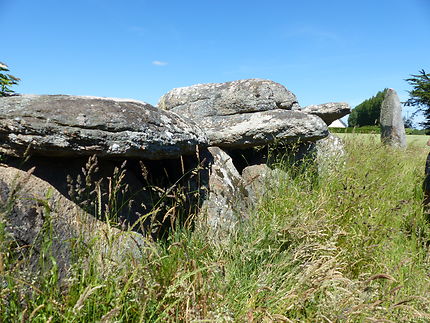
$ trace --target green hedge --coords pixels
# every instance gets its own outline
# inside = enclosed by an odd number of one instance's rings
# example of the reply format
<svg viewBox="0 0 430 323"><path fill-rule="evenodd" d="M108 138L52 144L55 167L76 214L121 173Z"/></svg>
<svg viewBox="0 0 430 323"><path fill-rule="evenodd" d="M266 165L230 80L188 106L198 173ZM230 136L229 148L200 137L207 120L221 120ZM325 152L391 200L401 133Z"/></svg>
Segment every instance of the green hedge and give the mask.
<svg viewBox="0 0 430 323"><path fill-rule="evenodd" d="M378 126L365 126L361 127L357 127L337 128L330 128L330 132L335 133L367 133L380 134L380 127Z"/></svg>
<svg viewBox="0 0 430 323"><path fill-rule="evenodd" d="M427 135L426 131L428 130L422 129L418 129L406 128L405 130L407 135Z"/></svg>
<svg viewBox="0 0 430 323"><path fill-rule="evenodd" d="M362 133L379 134L381 133L380 128L379 126L364 126L362 127L358 127L336 128L330 128L330 132L335 133ZM416 129L406 128L405 131L407 135L426 135L426 130L424 129Z"/></svg>

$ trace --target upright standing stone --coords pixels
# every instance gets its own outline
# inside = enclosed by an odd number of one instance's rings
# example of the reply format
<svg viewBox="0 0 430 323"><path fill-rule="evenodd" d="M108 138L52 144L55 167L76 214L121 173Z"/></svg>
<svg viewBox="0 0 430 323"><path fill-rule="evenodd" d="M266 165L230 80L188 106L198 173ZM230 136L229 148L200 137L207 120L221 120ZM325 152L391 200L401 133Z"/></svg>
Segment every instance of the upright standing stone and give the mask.
<svg viewBox="0 0 430 323"><path fill-rule="evenodd" d="M394 89L388 89L383 102L381 106L380 118L381 130L381 140L382 142L392 146L402 147L406 147L406 137L403 119L402 116L402 107L400 103L399 97Z"/></svg>
<svg viewBox="0 0 430 323"><path fill-rule="evenodd" d="M426 160L425 171L425 177L423 185L424 197L424 208L425 212L429 214L430 212L430 153L429 153ZM430 139L427 143L427 146L430 146Z"/></svg>
<svg viewBox="0 0 430 323"><path fill-rule="evenodd" d="M246 205L247 192L244 187L241 176L235 167L231 158L228 154L218 147L208 147L208 158L210 166L208 186L209 186L209 193L208 197L204 202L202 206L202 212L204 219L202 224L206 224L207 229L209 229L211 234L220 238L227 235L235 228L238 223L242 222L247 218Z"/></svg>

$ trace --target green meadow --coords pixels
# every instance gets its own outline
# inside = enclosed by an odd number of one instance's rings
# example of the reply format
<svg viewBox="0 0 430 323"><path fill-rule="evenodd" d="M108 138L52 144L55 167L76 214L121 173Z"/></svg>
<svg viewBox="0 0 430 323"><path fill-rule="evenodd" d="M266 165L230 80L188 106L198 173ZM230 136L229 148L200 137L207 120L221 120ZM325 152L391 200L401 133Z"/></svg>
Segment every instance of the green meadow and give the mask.
<svg viewBox="0 0 430 323"><path fill-rule="evenodd" d="M166 239L149 242L143 259L103 269L96 265L97 251L82 252L82 261L76 261L68 280L60 284L56 280L55 263L51 270L34 275L22 273L17 256L19 252L5 234L4 223L8 218L5 210L2 215L3 224L0 228L0 321L5 322L426 322L430 321L430 224L422 206L422 186L425 161L428 151L426 136L408 136L408 149L400 150L382 146L378 136L341 134L346 143L346 159L328 172L324 172L316 179L311 167L299 170L280 164L291 176L279 179L277 185L261 202L246 225L240 227L223 243L209 239L204 231L186 227L177 227Z"/></svg>
<svg viewBox="0 0 430 323"><path fill-rule="evenodd" d="M355 133L357 134L351 133L336 133L336 135L344 139L349 140L349 138L353 138L357 140L363 140L370 143L376 142L380 141L380 134L365 134ZM426 146L427 142L430 138L430 136L424 135L407 135L406 138L407 144L419 147L423 147L424 148ZM430 147L429 150L430 152Z"/></svg>

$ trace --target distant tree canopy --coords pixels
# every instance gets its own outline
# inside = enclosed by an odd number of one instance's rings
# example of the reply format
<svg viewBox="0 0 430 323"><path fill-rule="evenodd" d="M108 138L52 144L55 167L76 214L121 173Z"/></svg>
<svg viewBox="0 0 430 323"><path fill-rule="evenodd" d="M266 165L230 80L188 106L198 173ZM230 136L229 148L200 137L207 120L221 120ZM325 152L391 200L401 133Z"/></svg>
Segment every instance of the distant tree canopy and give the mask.
<svg viewBox="0 0 430 323"><path fill-rule="evenodd" d="M420 70L418 75L411 75L411 78L405 80L414 87L409 93L410 97L404 104L408 106L413 106L417 107L417 112L423 112L425 120L419 124L426 129L428 134L430 131L430 74L426 74L424 70Z"/></svg>
<svg viewBox="0 0 430 323"><path fill-rule="evenodd" d="M379 121L381 106L385 96L385 94L388 89L384 89L383 91L379 91L376 95L364 101L355 107L351 112L348 119L348 127L357 127L368 126L379 125Z"/></svg>

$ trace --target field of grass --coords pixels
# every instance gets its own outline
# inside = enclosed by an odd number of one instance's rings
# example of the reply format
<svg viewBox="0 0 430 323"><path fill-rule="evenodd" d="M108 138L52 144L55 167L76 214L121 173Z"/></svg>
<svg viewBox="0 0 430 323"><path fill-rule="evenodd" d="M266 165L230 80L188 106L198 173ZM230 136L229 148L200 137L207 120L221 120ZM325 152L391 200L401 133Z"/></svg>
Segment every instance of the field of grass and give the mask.
<svg viewBox="0 0 430 323"><path fill-rule="evenodd" d="M344 133L336 133L336 136L338 136L343 139L356 137L357 140L365 140L369 142L378 142L380 139L380 134L364 134ZM426 147L427 142L430 138L430 136L424 135L407 135L406 138L407 144L410 145L421 147Z"/></svg>
<svg viewBox="0 0 430 323"><path fill-rule="evenodd" d="M264 199L247 224L236 231L229 240L222 243L209 239L203 230L194 231L190 228L177 228L166 240L149 243L143 260L120 266L109 266L109 270L101 270L86 252L85 260L76 263L70 274L71 278L61 285L57 283L54 269L35 276L22 275L11 256L10 245L0 233L0 255L3 261L0 271L0 321L9 322L287 322L428 322L430 318L430 252L430 225L422 210L422 190L423 172L427 150L425 144L415 143L405 150L397 150L381 146L377 140L354 135L345 137L347 153L345 164L339 164L331 173L322 174L317 181L311 171L279 181L277 187Z"/></svg>

